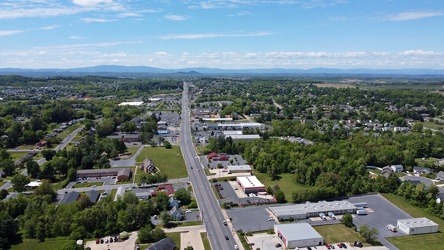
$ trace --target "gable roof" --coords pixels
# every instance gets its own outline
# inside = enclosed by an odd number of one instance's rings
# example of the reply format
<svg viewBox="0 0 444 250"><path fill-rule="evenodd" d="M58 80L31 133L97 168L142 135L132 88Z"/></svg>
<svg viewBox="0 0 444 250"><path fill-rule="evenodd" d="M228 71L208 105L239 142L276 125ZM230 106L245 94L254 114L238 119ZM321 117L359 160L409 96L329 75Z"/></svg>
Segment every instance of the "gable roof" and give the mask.
<svg viewBox="0 0 444 250"><path fill-rule="evenodd" d="M69 204L75 202L78 198L80 194L77 192L74 191L70 192L64 195L65 196L61 199L59 203L62 204Z"/></svg>
<svg viewBox="0 0 444 250"><path fill-rule="evenodd" d="M89 197L91 202L94 203L98 200L100 193L96 190L92 190L85 192Z"/></svg>
<svg viewBox="0 0 444 250"><path fill-rule="evenodd" d="M146 250L172 250L175 248L175 244L172 240L171 238L167 237L157 242L151 246L145 249Z"/></svg>

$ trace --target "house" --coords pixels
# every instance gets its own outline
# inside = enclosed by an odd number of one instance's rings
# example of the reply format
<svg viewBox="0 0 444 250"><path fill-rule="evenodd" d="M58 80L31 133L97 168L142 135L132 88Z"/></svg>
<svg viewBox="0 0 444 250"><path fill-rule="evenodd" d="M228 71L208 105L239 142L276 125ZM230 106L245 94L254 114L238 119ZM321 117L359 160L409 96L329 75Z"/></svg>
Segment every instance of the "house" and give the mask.
<svg viewBox="0 0 444 250"><path fill-rule="evenodd" d="M178 207L179 209L180 205L180 201L179 201L176 199L175 198L172 194L169 199L169 206L172 207Z"/></svg>
<svg viewBox="0 0 444 250"><path fill-rule="evenodd" d="M45 147L46 146L48 142L43 140L44 141L40 141L35 144L36 147Z"/></svg>
<svg viewBox="0 0 444 250"><path fill-rule="evenodd" d="M417 166L414 166L413 169L413 173L416 174L427 174L431 173L432 170L430 168L426 168Z"/></svg>
<svg viewBox="0 0 444 250"><path fill-rule="evenodd" d="M76 201L80 195L78 192L73 191L71 192L70 192L64 195L64 196L60 201L59 203L62 204L68 204L72 203Z"/></svg>
<svg viewBox="0 0 444 250"><path fill-rule="evenodd" d="M217 153L213 152L209 154L208 153L207 157L209 160L213 160L213 158L218 158L219 156Z"/></svg>
<svg viewBox="0 0 444 250"><path fill-rule="evenodd" d="M91 202L92 203L96 203L100 195L100 193L96 190L91 190L84 193L88 195Z"/></svg>
<svg viewBox="0 0 444 250"><path fill-rule="evenodd" d="M175 249L176 246L172 239L168 237L165 238L155 243L147 248L144 249L146 250L171 250Z"/></svg>
<svg viewBox="0 0 444 250"><path fill-rule="evenodd" d="M154 196L161 192L163 192L167 194L168 196L175 193L174 190L173 186L170 184L161 184L160 186L159 184L155 190L151 192L151 195Z"/></svg>
<svg viewBox="0 0 444 250"><path fill-rule="evenodd" d="M184 216L180 208L175 206L170 210L170 216L175 220L179 221L183 219L184 217Z"/></svg>
<svg viewBox="0 0 444 250"><path fill-rule="evenodd" d="M153 173L157 172L157 169L151 159L147 158L142 162L141 167L141 168L144 172Z"/></svg>
<svg viewBox="0 0 444 250"><path fill-rule="evenodd" d="M436 179L440 181L444 181L444 171L439 171L436 175Z"/></svg>
<svg viewBox="0 0 444 250"><path fill-rule="evenodd" d="M122 170L121 168L117 174L117 180L120 181L126 181L130 179L131 171L131 169L129 168L122 168Z"/></svg>
<svg viewBox="0 0 444 250"><path fill-rule="evenodd" d="M117 139L118 139L128 143L135 142L139 142L140 140L139 135L141 134L119 134L115 135L111 135L106 138Z"/></svg>
<svg viewBox="0 0 444 250"><path fill-rule="evenodd" d="M390 166L387 166L383 167L383 168L381 172L381 175L387 178L389 177L389 176L393 171L391 167Z"/></svg>
<svg viewBox="0 0 444 250"><path fill-rule="evenodd" d="M403 167L402 165L392 165L390 166L394 173L395 172L402 172L404 168Z"/></svg>

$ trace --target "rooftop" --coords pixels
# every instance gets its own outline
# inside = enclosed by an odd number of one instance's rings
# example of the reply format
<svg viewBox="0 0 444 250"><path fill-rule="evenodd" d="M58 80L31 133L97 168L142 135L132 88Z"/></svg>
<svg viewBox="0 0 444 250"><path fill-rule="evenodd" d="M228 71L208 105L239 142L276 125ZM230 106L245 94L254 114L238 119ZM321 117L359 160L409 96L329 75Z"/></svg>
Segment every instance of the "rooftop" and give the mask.
<svg viewBox="0 0 444 250"><path fill-rule="evenodd" d="M310 239L315 239L322 238L322 237L310 224L306 223L293 223L289 224L279 224L274 226L276 230L274 231L279 230L283 236L287 239L287 241L301 240Z"/></svg>
<svg viewBox="0 0 444 250"><path fill-rule="evenodd" d="M409 228L413 228L427 226L437 226L438 224L424 217L420 218L418 218L408 219L398 220L398 223L404 224L405 226Z"/></svg>
<svg viewBox="0 0 444 250"><path fill-rule="evenodd" d="M256 176L247 176L245 177L238 177L236 178L241 184L244 188L264 187L265 187L264 184L263 184L258 180Z"/></svg>
<svg viewBox="0 0 444 250"><path fill-rule="evenodd" d="M325 212L329 211L333 212L337 210L342 210L357 209L357 207L348 201L335 201L329 202L323 201L325 202L312 203L296 204L280 206L270 206L270 210L277 216L284 216L302 214L306 214L312 212Z"/></svg>

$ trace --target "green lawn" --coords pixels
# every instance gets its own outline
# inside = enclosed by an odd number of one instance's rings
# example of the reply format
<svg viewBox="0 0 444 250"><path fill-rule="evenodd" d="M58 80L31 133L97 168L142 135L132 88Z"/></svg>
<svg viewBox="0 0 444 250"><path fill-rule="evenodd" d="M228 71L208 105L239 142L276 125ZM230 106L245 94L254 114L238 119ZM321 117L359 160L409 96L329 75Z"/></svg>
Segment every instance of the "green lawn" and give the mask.
<svg viewBox="0 0 444 250"><path fill-rule="evenodd" d="M208 237L207 237L205 232L200 233L201 235L201 236L203 243L204 247L204 250L211 250L211 248Z"/></svg>
<svg viewBox="0 0 444 250"><path fill-rule="evenodd" d="M77 183L73 185L73 188L79 188L90 187L94 185L99 186L103 186L104 182L98 181L98 182L82 183Z"/></svg>
<svg viewBox="0 0 444 250"><path fill-rule="evenodd" d="M315 226L314 229L320 234L321 234L325 241L330 244L342 242L348 242L352 243L356 241L360 241L362 242L364 246L369 246L368 244L364 242L363 238L356 232L352 229L348 228L341 224L333 224L331 225L319 226Z"/></svg>
<svg viewBox="0 0 444 250"><path fill-rule="evenodd" d="M181 250L181 246L180 235L182 233L177 232L173 233L166 233L167 237L170 237L174 243L175 243L179 250L180 248Z"/></svg>
<svg viewBox="0 0 444 250"><path fill-rule="evenodd" d="M284 193L287 201L291 202L292 200L292 193L297 190L301 188L310 188L296 183L293 180L294 175L290 174L282 174L278 176L282 177L278 180L276 180L272 181L270 177L266 174L262 173L260 173L256 171L254 174L265 186L269 186L273 187L277 184Z"/></svg>
<svg viewBox="0 0 444 250"><path fill-rule="evenodd" d="M56 250L60 248L62 246L69 242L71 242L74 240L58 239L46 239L45 242L38 242L38 240L33 240L25 239L22 243L15 245L12 246L11 250Z"/></svg>
<svg viewBox="0 0 444 250"><path fill-rule="evenodd" d="M426 128L440 130L444 129L444 125L442 124L437 124L433 122L428 121L424 121L426 122L423 122L423 127Z"/></svg>
<svg viewBox="0 0 444 250"><path fill-rule="evenodd" d="M392 238L393 237L387 238L390 242L400 249L407 250L412 249L441 249L444 241L444 235L441 231L444 227L444 221L438 217L424 210L414 206L405 201L402 197L392 194L382 194L385 198L404 211L413 217L417 218L420 217L426 217L439 225L440 232L438 233L421 235L407 236L398 237Z"/></svg>
<svg viewBox="0 0 444 250"><path fill-rule="evenodd" d="M157 168L162 172L167 174L169 180L170 179L183 178L188 176L187 169L186 169L182 154L179 146L173 146L172 149L166 149L163 147L145 147L140 154L136 157L136 165L139 165L146 157L152 160Z"/></svg>

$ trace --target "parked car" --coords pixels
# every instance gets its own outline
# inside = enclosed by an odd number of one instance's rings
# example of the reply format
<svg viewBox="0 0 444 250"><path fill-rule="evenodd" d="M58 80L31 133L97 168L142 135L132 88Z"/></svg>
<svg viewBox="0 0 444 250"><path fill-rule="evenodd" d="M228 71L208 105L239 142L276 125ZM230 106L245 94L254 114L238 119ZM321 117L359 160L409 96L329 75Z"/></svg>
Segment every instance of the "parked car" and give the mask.
<svg viewBox="0 0 444 250"><path fill-rule="evenodd" d="M100 239L100 243L103 244L104 243L104 239Z"/></svg>
<svg viewBox="0 0 444 250"><path fill-rule="evenodd" d="M228 235L225 235L225 239L228 240L229 240L229 239Z"/></svg>
<svg viewBox="0 0 444 250"><path fill-rule="evenodd" d="M100 239L96 239L96 244L99 244L100 243Z"/></svg>
<svg viewBox="0 0 444 250"><path fill-rule="evenodd" d="M336 245L340 248L342 248L342 245L343 244L339 243Z"/></svg>
<svg viewBox="0 0 444 250"><path fill-rule="evenodd" d="M186 210L186 213L191 213L193 211L189 210Z"/></svg>
<svg viewBox="0 0 444 250"><path fill-rule="evenodd" d="M112 243L113 243L113 239L114 238L110 237L109 242Z"/></svg>
<svg viewBox="0 0 444 250"><path fill-rule="evenodd" d="M283 246L279 243L278 243L274 246L277 248Z"/></svg>
<svg viewBox="0 0 444 250"><path fill-rule="evenodd" d="M354 246L359 247L363 247L362 243L359 241L355 241L354 244Z"/></svg>
<svg viewBox="0 0 444 250"><path fill-rule="evenodd" d="M272 217L268 217L268 221L273 221L275 219Z"/></svg>
<svg viewBox="0 0 444 250"><path fill-rule="evenodd" d="M331 249L330 245L327 243L325 245L327 249Z"/></svg>

